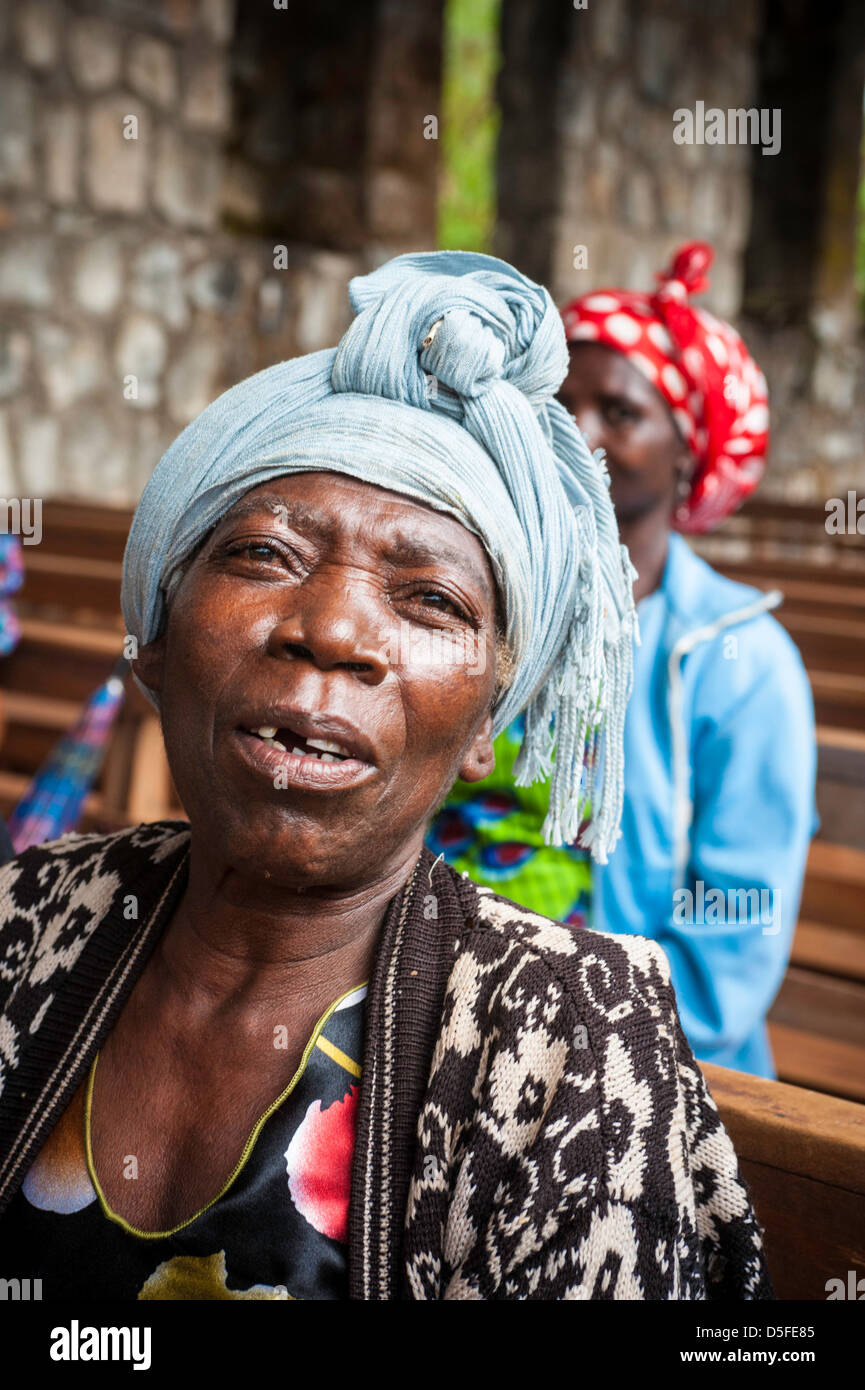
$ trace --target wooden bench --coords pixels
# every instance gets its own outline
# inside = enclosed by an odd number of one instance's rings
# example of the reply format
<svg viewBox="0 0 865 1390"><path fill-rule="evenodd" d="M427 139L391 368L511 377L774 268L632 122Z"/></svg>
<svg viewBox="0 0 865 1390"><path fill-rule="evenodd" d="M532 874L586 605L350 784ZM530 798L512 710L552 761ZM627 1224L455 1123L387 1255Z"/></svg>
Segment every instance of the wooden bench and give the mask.
<svg viewBox="0 0 865 1390"><path fill-rule="evenodd" d="M823 502L790 503L760 492L747 501L744 506L709 535L696 538L698 545L758 560L774 559L777 555L816 558L832 565L840 558L842 562L865 551L865 535L855 530L835 533L826 528L830 515Z"/></svg>
<svg viewBox="0 0 865 1390"><path fill-rule="evenodd" d="M817 724L818 758L817 798L820 821L820 840L865 850L865 732Z"/></svg>
<svg viewBox="0 0 865 1390"><path fill-rule="evenodd" d="M809 509L791 509L791 520L780 507L771 518L762 517L759 528L750 518L731 518L716 534L691 539L697 552L728 577L763 590L781 589L785 602L772 612L798 646L810 678L819 723L865 732L865 537L827 537L821 518ZM783 536L795 531L797 514L809 516L810 546L793 555L794 544ZM770 524L779 534L771 539L759 537ZM738 539L733 528L736 522L741 530Z"/></svg>
<svg viewBox="0 0 865 1390"><path fill-rule="evenodd" d="M169 771L157 716L137 689L130 684L107 749L102 775L85 803L79 829L107 831L167 817L175 818L184 816ZM65 731L72 727L81 713L81 704L71 700L4 692L0 704L6 712L10 733L0 750L0 813L7 819L31 782L32 776Z"/></svg>
<svg viewBox="0 0 865 1390"><path fill-rule="evenodd" d="M58 739L77 721L85 701L110 672L122 648L124 626L119 606L122 558L132 514L129 510L51 501L43 506L43 542L25 553L25 578L17 602L23 632L16 651L0 665L6 733L0 751L0 811L7 816ZM166 762L158 721L154 712L130 678L124 704L118 716L99 781L87 799L80 825L82 829L114 830L128 824L181 814Z"/></svg>
<svg viewBox="0 0 865 1390"><path fill-rule="evenodd" d="M87 559L97 558L108 561L122 562L133 513L132 508L104 506L100 504L61 499L44 502L42 512L43 541L37 549L41 552Z"/></svg>
<svg viewBox="0 0 865 1390"><path fill-rule="evenodd" d="M816 839L811 846L790 965L769 1015L769 1031L779 1079L865 1103L865 851Z"/></svg>
<svg viewBox="0 0 865 1390"><path fill-rule="evenodd" d="M701 1064L709 1088L736 1149L764 1236L768 1264L776 1295L783 1300L826 1300L826 1283L833 1278L847 1282L848 1270L855 1270L857 1278L865 1277L865 1106L708 1064Z"/></svg>

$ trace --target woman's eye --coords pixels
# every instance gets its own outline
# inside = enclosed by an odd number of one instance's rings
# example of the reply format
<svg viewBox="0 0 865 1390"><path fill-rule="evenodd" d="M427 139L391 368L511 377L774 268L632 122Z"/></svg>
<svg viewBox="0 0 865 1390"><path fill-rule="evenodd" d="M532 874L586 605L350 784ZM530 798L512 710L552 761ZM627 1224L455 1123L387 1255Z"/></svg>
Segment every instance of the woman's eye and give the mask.
<svg viewBox="0 0 865 1390"><path fill-rule="evenodd" d="M246 561L252 565L260 567L282 566L292 571L297 569L296 557L283 546L262 539L243 541L227 546L224 554L231 559Z"/></svg>
<svg viewBox="0 0 865 1390"><path fill-rule="evenodd" d="M262 541L256 542L245 542L230 548L228 552L231 555L267 560L282 558L282 553L274 546Z"/></svg>
<svg viewBox="0 0 865 1390"><path fill-rule="evenodd" d="M636 413L627 407L617 403L610 403L605 409L605 414L609 423L614 426L629 422L636 418Z"/></svg>
<svg viewBox="0 0 865 1390"><path fill-rule="evenodd" d="M407 601L420 606L430 611L451 615L467 621L467 615L458 603L448 595L440 591L423 589L407 596Z"/></svg>

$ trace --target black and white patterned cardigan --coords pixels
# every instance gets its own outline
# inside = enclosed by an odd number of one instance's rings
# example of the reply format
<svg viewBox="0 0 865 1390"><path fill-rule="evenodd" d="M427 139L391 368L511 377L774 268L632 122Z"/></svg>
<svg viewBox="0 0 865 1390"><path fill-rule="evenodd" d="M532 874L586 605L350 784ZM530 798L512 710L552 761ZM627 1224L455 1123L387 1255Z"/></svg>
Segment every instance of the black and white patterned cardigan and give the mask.
<svg viewBox="0 0 865 1390"><path fill-rule="evenodd" d="M424 849L408 882L387 908L369 988L363 1074L349 1213L349 1295L356 1299L772 1299L760 1231L728 1136L680 1027L663 949L649 939L575 930L536 915L456 874ZM112 835L68 836L20 855L0 872L0 1214L72 1096L121 1009L185 888L190 831L185 822L159 822Z"/></svg>

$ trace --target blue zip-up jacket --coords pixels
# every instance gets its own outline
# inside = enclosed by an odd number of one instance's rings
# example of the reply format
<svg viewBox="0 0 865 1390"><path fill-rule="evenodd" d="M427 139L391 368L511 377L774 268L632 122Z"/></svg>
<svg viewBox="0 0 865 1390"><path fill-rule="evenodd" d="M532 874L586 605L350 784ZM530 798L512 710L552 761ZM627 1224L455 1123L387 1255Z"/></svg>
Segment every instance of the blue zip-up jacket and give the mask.
<svg viewBox="0 0 865 1390"><path fill-rule="evenodd" d="M789 960L810 839L818 825L815 802L816 742L811 688L796 646L769 612L782 598L724 578L693 553L681 536L671 534L662 585L638 606L642 643L636 652L634 687L625 726L625 796L621 837L606 866L593 865L593 925L600 930L651 936L667 953L684 1030L698 1059L769 1077L776 1076L765 1021ZM752 890L747 909L737 890Z"/></svg>

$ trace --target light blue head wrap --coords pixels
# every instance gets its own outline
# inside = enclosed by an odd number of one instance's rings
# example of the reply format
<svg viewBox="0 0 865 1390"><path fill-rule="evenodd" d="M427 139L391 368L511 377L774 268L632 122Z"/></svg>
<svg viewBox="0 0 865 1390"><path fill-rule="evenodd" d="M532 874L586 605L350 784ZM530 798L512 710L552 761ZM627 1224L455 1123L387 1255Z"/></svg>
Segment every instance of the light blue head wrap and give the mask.
<svg viewBox="0 0 865 1390"><path fill-rule="evenodd" d="M336 471L412 497L456 517L483 543L502 596L507 638L515 659L515 677L493 706L495 735L525 709L525 736L514 770L518 786L551 776L550 805L543 832L547 843L573 842L589 800L592 818L582 840L602 864L618 838L623 789L623 723L632 681L633 642L637 634L632 585L635 573L618 536L603 457L593 456L569 413L552 398L568 371L568 354L561 320L548 293L501 260L469 252L403 255L349 284L355 318L336 349L321 351L265 369L223 394L186 428L157 464L136 511L124 559L122 606L127 629L144 646L160 633L173 576L204 536L241 496L269 479L303 470Z"/></svg>

